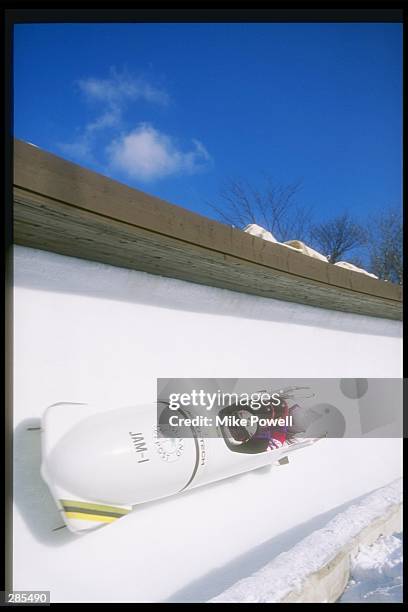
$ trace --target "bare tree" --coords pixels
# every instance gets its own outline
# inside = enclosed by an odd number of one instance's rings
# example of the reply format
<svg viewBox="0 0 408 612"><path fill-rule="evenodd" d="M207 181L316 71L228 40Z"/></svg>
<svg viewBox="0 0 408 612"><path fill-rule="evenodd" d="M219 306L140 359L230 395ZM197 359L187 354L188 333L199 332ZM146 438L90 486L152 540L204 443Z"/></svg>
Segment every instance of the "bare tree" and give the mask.
<svg viewBox="0 0 408 612"><path fill-rule="evenodd" d="M401 284L403 280L403 256L402 252L403 242L402 217L401 212L395 208L391 208L374 217L370 225L369 232L370 241L369 244L370 266L372 272L382 279Z"/></svg>
<svg viewBox="0 0 408 612"><path fill-rule="evenodd" d="M290 239L296 239L307 241L310 224L311 208L300 205L296 202L296 197L301 187L300 181L285 186L275 184L268 178L265 186L262 190L255 188L245 181L237 179L231 179L225 183L220 191L220 204L209 203L220 219L226 224L241 228L249 224L255 223L270 231L277 240L283 242Z"/></svg>
<svg viewBox="0 0 408 612"><path fill-rule="evenodd" d="M312 216L312 208L297 203L297 196L301 188L300 181L286 185L274 184L268 177L265 186L259 189L240 179L232 179L225 182L220 192L220 199L218 203L208 203L224 223L240 228L253 223L257 224L271 232L278 241L283 242L292 239L301 240L308 243L327 257L332 264L345 258L359 267L367 269L382 279L402 283L402 220L400 212L392 208L364 226L353 219L347 211L328 221L313 224L311 220Z"/></svg>
<svg viewBox="0 0 408 612"><path fill-rule="evenodd" d="M345 212L333 219L326 222L319 223L314 225L311 230L311 237L313 246L319 251L328 257L328 259L331 263L335 263L343 259L345 255L360 247L364 247L367 243L367 233L363 226L356 222L350 217L349 213Z"/></svg>

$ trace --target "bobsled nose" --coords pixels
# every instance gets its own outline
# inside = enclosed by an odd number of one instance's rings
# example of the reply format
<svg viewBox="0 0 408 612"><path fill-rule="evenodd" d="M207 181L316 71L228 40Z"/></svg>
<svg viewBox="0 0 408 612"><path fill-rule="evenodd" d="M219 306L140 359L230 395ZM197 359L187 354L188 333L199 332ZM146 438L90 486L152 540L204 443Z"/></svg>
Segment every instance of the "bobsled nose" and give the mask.
<svg viewBox="0 0 408 612"><path fill-rule="evenodd" d="M184 439L159 437L157 427L157 406L153 404L102 411L82 405L74 407L67 405L54 406L47 410L42 425L43 444L42 475L66 518L97 520L99 516L109 523L123 515L122 508L126 510L134 505L180 492L190 481L198 460L198 446L193 438Z"/></svg>

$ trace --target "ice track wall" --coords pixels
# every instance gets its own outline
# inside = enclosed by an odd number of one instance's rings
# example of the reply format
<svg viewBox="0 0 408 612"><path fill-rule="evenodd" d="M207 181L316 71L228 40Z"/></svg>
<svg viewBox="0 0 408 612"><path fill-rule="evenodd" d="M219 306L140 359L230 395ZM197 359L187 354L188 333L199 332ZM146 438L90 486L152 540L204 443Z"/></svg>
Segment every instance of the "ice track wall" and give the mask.
<svg viewBox="0 0 408 612"><path fill-rule="evenodd" d="M243 578L247 577L316 529L324 526L342 507L401 476L401 444L399 440L328 440L298 452L288 465L252 473L140 508L114 524L82 537L70 536L65 530L51 531L62 523L39 473L39 435L26 427L36 426L46 406L59 401L85 402L109 408L152 401L156 388L156 377L393 377L401 375L401 322L317 308L234 292L68 257L24 247L14 249L14 551L14 589L51 589L51 601L208 601Z"/></svg>

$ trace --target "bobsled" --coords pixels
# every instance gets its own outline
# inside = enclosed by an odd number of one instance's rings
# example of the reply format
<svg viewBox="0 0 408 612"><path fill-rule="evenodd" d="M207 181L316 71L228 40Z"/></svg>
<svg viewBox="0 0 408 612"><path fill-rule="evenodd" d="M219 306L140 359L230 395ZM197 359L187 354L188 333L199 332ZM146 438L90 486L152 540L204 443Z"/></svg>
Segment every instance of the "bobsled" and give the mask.
<svg viewBox="0 0 408 612"><path fill-rule="evenodd" d="M47 484L68 529L75 533L82 533L116 521L131 512L135 505L163 498L222 479L282 461L293 451L316 442L321 436L307 437L307 412L296 405L292 408L292 426L285 433L284 439L261 428L232 425L228 418L220 418L216 436L206 438L198 428L191 427L188 436L163 437L158 420L157 404L120 408L104 411L88 405L59 402L47 408L41 422L42 454L41 474ZM250 409L235 405L220 410L220 416L242 415Z"/></svg>

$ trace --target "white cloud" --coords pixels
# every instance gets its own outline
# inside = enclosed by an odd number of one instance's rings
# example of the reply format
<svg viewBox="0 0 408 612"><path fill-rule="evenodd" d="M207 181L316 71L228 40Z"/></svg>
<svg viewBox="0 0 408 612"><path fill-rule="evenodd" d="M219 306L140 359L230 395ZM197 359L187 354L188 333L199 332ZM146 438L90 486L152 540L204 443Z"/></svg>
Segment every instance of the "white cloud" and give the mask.
<svg viewBox="0 0 408 612"><path fill-rule="evenodd" d="M90 101L98 103L102 106L102 111L91 121L85 125L80 135L74 141L67 143L60 143L60 149L73 158L85 161L95 161L93 157L92 152L95 147L95 140L98 134L103 133L106 129L120 128L123 122L122 118L124 110L129 103L142 100L159 105L167 105L170 99L167 93L163 90L155 87L142 78L136 78L126 72L118 73L115 68L111 68L109 78L101 79L91 77L77 81L77 85Z"/></svg>
<svg viewBox="0 0 408 612"><path fill-rule="evenodd" d="M99 113L80 130L72 141L59 144L60 149L72 159L101 167L104 163L100 153L106 153L110 170L119 170L134 178L147 181L178 174L192 174L206 167L211 159L203 144L197 140L192 140L192 147L186 151L181 150L174 139L147 123L140 123L136 129L130 132L124 119L125 111L130 104L142 101L161 106L168 105L170 96L163 90L154 86L142 78L136 78L126 72L118 73L115 68L111 68L108 78L85 78L77 81L77 85L88 101L99 108ZM114 133L123 135L112 140Z"/></svg>
<svg viewBox="0 0 408 612"><path fill-rule="evenodd" d="M83 159L84 160L91 157L91 148L89 143L86 138L80 137L78 140L70 143L60 143L60 149L73 158Z"/></svg>
<svg viewBox="0 0 408 612"><path fill-rule="evenodd" d="M111 143L107 150L112 167L123 171L131 177L146 181L157 179L176 174L192 174L205 168L211 158L203 144L197 140L193 140L194 148L186 152L179 149L171 137L157 130L147 123L142 123L134 130Z"/></svg>
<svg viewBox="0 0 408 612"><path fill-rule="evenodd" d="M169 101L169 95L164 90L157 88L146 81L142 78L136 78L125 72L120 74L112 67L110 78L106 79L89 78L79 80L78 84L81 90L91 99L100 101L110 105L121 106L127 101L143 100L161 105L166 105Z"/></svg>
<svg viewBox="0 0 408 612"><path fill-rule="evenodd" d="M121 112L119 108L112 107L111 109L105 112L99 116L93 121L87 124L86 131L90 132L116 126L120 124L121 118Z"/></svg>

